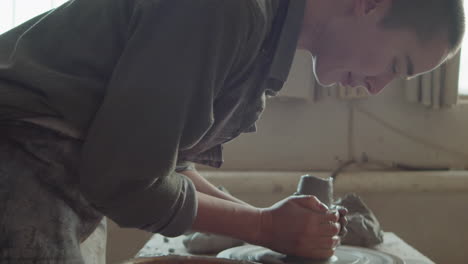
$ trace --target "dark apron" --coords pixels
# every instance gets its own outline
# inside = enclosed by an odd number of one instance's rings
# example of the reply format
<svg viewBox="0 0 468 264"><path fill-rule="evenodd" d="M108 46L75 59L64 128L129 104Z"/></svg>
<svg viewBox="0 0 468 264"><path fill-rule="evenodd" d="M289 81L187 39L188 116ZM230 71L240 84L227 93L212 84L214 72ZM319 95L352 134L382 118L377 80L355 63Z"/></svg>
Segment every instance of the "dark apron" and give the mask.
<svg viewBox="0 0 468 264"><path fill-rule="evenodd" d="M102 219L102 215L89 205L78 190L79 178L77 174L82 141L74 139L55 131L22 121L0 121L0 263L44 263L84 263L80 250L80 243L86 239L94 230Z"/></svg>

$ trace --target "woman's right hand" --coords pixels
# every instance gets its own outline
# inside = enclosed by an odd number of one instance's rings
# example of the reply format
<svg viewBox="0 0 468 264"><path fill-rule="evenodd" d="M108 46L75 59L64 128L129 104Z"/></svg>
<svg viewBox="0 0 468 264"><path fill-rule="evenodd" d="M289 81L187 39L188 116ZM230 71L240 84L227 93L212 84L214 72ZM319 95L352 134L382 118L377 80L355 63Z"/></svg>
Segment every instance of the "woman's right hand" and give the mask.
<svg viewBox="0 0 468 264"><path fill-rule="evenodd" d="M331 211L314 196L292 196L283 200L268 208L262 209L261 214L261 224L256 243L282 253L298 256L317 259L325 259L333 256L336 248L340 242L339 234L341 227L339 222L340 214L336 211Z"/></svg>

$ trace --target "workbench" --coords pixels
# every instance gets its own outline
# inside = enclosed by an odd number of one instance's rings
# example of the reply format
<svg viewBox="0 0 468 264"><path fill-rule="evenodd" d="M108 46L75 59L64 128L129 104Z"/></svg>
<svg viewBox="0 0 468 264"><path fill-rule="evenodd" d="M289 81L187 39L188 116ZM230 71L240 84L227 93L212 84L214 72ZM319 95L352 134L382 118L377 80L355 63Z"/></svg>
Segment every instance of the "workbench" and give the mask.
<svg viewBox="0 0 468 264"><path fill-rule="evenodd" d="M435 264L435 263L412 247L405 242L395 234L387 231L384 235L384 242L373 249L397 256L404 260L408 264ZM155 233L151 238L137 254L135 258L142 258L169 255L193 255L187 252L182 242L183 236L172 238L167 238Z"/></svg>

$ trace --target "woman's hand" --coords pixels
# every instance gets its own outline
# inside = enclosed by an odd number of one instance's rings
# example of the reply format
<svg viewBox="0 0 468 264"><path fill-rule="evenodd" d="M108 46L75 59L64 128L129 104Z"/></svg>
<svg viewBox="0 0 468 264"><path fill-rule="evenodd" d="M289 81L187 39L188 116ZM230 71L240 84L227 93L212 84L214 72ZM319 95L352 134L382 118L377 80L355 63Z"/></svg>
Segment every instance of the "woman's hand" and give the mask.
<svg viewBox="0 0 468 264"><path fill-rule="evenodd" d="M340 213L337 211L331 211L314 196L291 196L266 209L262 209L261 214L261 222L260 229L258 233L257 244L267 247L282 253L310 258L323 259L331 257L334 253L337 246L340 242L339 233L341 229L340 220Z"/></svg>
<svg viewBox="0 0 468 264"><path fill-rule="evenodd" d="M338 210L340 218L339 217L339 222L341 226L341 229L339 233L339 236L342 237L346 236L346 235L348 231L346 227L348 223L346 216L348 213L348 211L345 207L341 206L336 206L335 209Z"/></svg>

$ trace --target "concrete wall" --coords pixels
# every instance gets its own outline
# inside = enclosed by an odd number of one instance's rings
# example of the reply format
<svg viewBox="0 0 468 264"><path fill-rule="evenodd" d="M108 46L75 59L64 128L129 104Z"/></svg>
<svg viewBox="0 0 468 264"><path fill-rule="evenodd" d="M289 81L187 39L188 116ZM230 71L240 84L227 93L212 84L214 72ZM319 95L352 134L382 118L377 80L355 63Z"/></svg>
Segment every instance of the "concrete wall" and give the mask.
<svg viewBox="0 0 468 264"><path fill-rule="evenodd" d="M430 109L418 104L410 103L406 101L401 83L396 82L381 94L375 97L355 100L343 100L330 97L316 103L294 100L272 99L268 101L266 110L262 118L258 123L259 132L255 134L245 134L233 142L226 145L224 169L308 170L331 170L337 167L343 162L351 159L360 160L364 154L369 160L383 162L387 164L402 163L416 167L435 167L468 168L468 103L462 101L453 108L438 110Z"/></svg>

